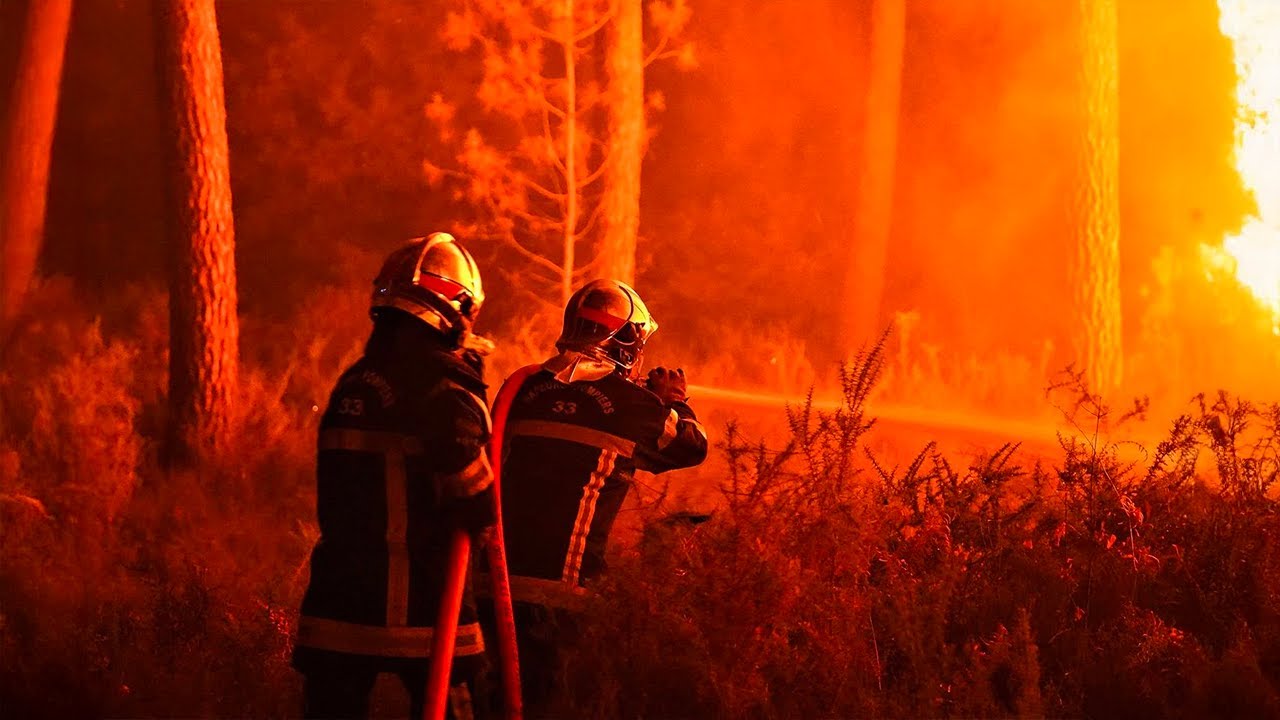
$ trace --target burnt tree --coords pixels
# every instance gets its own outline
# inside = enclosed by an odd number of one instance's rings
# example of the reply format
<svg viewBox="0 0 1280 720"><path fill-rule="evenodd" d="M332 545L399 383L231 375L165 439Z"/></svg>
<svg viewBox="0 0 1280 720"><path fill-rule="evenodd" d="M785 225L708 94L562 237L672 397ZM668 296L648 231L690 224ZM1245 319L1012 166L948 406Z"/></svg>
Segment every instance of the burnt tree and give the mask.
<svg viewBox="0 0 1280 720"><path fill-rule="evenodd" d="M169 394L171 439L175 459L200 459L225 448L230 438L238 371L238 330L234 238L222 66L214 0L160 0L156 5L159 63L167 101L166 116L171 191L169 237L171 245Z"/></svg>
<svg viewBox="0 0 1280 720"><path fill-rule="evenodd" d="M1069 276L1072 305L1071 345L1075 361L1080 364L1092 391L1105 392L1117 389L1122 379L1122 313L1120 287L1119 221L1118 90L1117 8L1114 0L1075 0L1071 5L1071 29L1076 46L1074 87L1080 113L1075 125L1069 216L1073 236Z"/></svg>
<svg viewBox="0 0 1280 720"><path fill-rule="evenodd" d="M25 25L22 32L15 75L8 104L7 132L4 142L0 196L0 339L4 336L20 309L35 269L43 237L51 152L56 121L60 82L71 12L71 0L32 0L27 4Z"/></svg>

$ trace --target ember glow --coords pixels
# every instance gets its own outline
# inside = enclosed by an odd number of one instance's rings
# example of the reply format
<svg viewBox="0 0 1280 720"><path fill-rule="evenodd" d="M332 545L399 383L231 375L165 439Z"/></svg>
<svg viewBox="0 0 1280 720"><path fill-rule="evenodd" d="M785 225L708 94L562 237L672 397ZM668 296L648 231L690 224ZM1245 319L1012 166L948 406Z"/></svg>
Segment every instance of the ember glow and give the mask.
<svg viewBox="0 0 1280 720"><path fill-rule="evenodd" d="M1239 107L1236 129L1236 163L1245 185L1254 195L1257 209L1238 234L1225 239L1224 248L1234 261L1236 277L1275 315L1275 333L1280 336L1280 45L1274 41L1280 34L1280 4L1265 0L1220 0L1221 29L1233 42L1238 79L1237 96Z"/></svg>

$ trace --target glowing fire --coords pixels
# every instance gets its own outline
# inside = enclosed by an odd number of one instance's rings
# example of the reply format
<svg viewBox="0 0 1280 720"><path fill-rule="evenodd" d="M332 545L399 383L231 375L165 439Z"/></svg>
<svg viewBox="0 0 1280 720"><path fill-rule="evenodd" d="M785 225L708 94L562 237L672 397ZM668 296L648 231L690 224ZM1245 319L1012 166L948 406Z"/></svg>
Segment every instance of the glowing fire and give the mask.
<svg viewBox="0 0 1280 720"><path fill-rule="evenodd" d="M1255 194L1257 214L1247 219L1240 233L1224 240L1224 249L1234 260L1236 277L1265 305L1272 310L1276 319L1275 332L1280 336L1280 42L1280 3L1272 0L1220 0L1220 28L1233 42L1238 81L1237 92L1239 111L1236 126L1236 163L1246 187Z"/></svg>

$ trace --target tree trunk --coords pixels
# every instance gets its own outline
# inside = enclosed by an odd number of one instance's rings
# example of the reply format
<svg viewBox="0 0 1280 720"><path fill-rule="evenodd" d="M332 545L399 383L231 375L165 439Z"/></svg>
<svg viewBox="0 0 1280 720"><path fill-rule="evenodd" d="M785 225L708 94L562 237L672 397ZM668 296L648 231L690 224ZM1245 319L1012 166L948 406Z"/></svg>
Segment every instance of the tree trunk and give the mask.
<svg viewBox="0 0 1280 720"><path fill-rule="evenodd" d="M877 338L882 329L879 325L891 225L905 31L905 0L872 0L870 11L871 22L868 81L864 105L862 150L858 162L857 196L853 240L850 245L843 298L844 340L848 349L853 350Z"/></svg>
<svg viewBox="0 0 1280 720"><path fill-rule="evenodd" d="M1075 362L1084 370L1091 389L1096 392L1114 391L1122 382L1122 314L1120 288L1118 171L1117 12L1115 0L1075 0L1072 28L1077 34L1076 83L1081 110L1076 137L1070 212L1074 244L1070 272L1073 318L1071 339Z"/></svg>
<svg viewBox="0 0 1280 720"><path fill-rule="evenodd" d="M577 109L575 20L574 0L564 0L565 35L561 42L564 55L566 104L564 121L566 142L565 163L565 194L566 198L561 278L562 307L567 305L573 291L577 235L579 190L577 178Z"/></svg>
<svg viewBox="0 0 1280 720"><path fill-rule="evenodd" d="M169 103L165 113L168 125L171 180L170 383L171 440L176 461L196 461L224 450L230 438L238 369L238 320L232 208L221 55L213 0L157 0L159 62Z"/></svg>
<svg viewBox="0 0 1280 720"><path fill-rule="evenodd" d="M3 255L0 271L0 338L6 337L12 321L18 313L35 269L43 237L51 153L56 120L59 89L71 12L71 0L30 0L26 10L26 18L9 105L10 109L3 158L3 175L0 179L0 245Z"/></svg>
<svg viewBox="0 0 1280 720"><path fill-rule="evenodd" d="M619 0L610 28L606 64L609 81L609 149L605 174L603 205L602 276L631 284L635 281L641 171L642 160L645 148L644 87L643 13L640 0Z"/></svg>

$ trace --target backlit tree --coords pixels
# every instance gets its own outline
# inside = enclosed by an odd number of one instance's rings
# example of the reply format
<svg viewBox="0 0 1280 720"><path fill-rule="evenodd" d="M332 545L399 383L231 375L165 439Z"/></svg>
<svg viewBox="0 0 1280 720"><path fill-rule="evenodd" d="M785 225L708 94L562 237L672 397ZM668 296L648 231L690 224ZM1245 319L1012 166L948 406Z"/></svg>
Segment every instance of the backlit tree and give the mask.
<svg viewBox="0 0 1280 720"><path fill-rule="evenodd" d="M167 139L171 170L170 370L169 387L173 449L179 458L202 458L225 448L230 436L238 370L238 330L234 238L222 66L214 0L167 0L156 3L159 62L166 92Z"/></svg>
<svg viewBox="0 0 1280 720"><path fill-rule="evenodd" d="M554 296L564 303L580 280L607 274L629 281L634 276L640 164L645 144L643 72L646 63L673 56L686 66L692 63L691 46L669 49L691 14L682 0L658 0L648 5L650 25L658 38L651 51L644 51L639 4L630 0L546 0L506 4L465 0L449 16L441 37L452 50L478 52L484 72L475 97L486 116L466 125L457 119L459 104L436 94L424 111L438 125L448 162L424 162L424 169L430 182L452 181L456 198L478 209L476 220L457 228L464 237L500 240L526 261L520 273L523 289L538 297ZM661 95L651 95L649 107L661 107Z"/></svg>
<svg viewBox="0 0 1280 720"><path fill-rule="evenodd" d="M844 339L847 348L853 350L874 339L880 331L880 315L891 223L903 61L906 10L904 0L873 0L870 4L870 33L868 57L867 88L863 101L861 154L857 159L857 193L853 240L848 249L848 265L843 296Z"/></svg>
<svg viewBox="0 0 1280 720"><path fill-rule="evenodd" d="M1122 354L1119 235L1119 203L1117 11L1115 0L1076 0L1071 4L1076 46L1076 97L1081 109L1075 132L1074 165L1071 178L1070 217L1074 240L1070 276L1073 320L1072 343L1075 360L1082 366L1093 392L1113 391L1122 381L1123 361Z"/></svg>
<svg viewBox="0 0 1280 720"><path fill-rule="evenodd" d="M35 268L43 236L50 162L63 62L71 12L71 0L31 0L27 5L27 14L19 49L16 72L8 104L7 135L4 139L0 183L0 333L4 333L19 310Z"/></svg>

